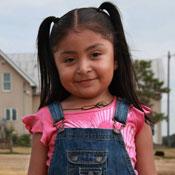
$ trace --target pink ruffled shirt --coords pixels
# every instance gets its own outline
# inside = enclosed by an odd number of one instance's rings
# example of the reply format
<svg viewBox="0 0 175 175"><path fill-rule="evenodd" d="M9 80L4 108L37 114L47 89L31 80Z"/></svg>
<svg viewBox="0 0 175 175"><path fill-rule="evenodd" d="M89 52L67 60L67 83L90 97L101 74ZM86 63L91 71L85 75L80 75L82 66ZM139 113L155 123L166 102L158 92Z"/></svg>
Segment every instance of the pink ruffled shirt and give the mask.
<svg viewBox="0 0 175 175"><path fill-rule="evenodd" d="M88 110L77 111L71 112L73 111L63 111L64 115L64 128L96 128L109 129L113 129L113 118L116 106L116 99L115 97L112 103L104 107L100 108L96 108ZM48 107L44 107L34 114L25 116L22 119L24 123L26 128L28 129L30 133L42 133L41 141L44 145L48 146L48 159L46 163L49 167L53 153L54 149L55 138L57 133L57 128L53 125L53 121ZM125 146L130 158L134 169L135 169L136 159L136 155L135 138L136 136L142 128L144 123L144 114L143 112L132 106L129 109L126 126L120 130L125 143ZM143 109L145 113L150 113L150 108L143 106ZM116 121L115 127L120 129L121 124ZM61 126L62 121L57 123L57 127Z"/></svg>

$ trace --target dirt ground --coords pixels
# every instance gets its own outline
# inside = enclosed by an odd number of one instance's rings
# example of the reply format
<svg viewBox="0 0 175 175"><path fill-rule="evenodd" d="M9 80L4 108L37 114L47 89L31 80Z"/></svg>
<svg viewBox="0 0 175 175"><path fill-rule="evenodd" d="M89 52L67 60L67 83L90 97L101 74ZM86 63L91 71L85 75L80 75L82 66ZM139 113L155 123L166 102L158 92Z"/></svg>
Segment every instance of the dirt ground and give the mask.
<svg viewBox="0 0 175 175"><path fill-rule="evenodd" d="M165 159L159 158L161 159L156 159L155 162L158 175L175 175L175 159Z"/></svg>
<svg viewBox="0 0 175 175"><path fill-rule="evenodd" d="M26 173L27 171L29 159L29 155L16 154L12 155L8 154L1 154L0 157L0 175L24 175L28 174Z"/></svg>
<svg viewBox="0 0 175 175"><path fill-rule="evenodd" d="M27 150L27 151L25 149L19 151L23 153L21 154L9 154L1 152L0 153L0 175L26 175L29 162L30 155L28 154L30 151L31 150ZM158 173L158 175L175 175L175 156L174 158L175 149L168 151L165 152L167 153L165 158L155 157L156 168Z"/></svg>

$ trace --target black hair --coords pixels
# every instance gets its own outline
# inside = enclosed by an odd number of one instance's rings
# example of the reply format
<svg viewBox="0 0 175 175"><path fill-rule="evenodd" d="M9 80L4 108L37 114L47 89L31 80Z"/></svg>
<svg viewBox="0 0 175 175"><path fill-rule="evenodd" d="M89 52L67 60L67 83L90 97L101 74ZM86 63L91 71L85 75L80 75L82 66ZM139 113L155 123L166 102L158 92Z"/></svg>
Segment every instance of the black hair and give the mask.
<svg viewBox="0 0 175 175"><path fill-rule="evenodd" d="M118 66L115 72L111 83L109 87L110 93L118 97L125 98L129 103L134 105L137 108L143 111L140 104L136 94L136 80L133 66L131 57L128 46L126 40L120 15L118 10L116 6L109 2L103 2L99 8L90 7L88 8L81 8L72 10L67 13L60 18L52 17L48 17L41 23L38 34L38 58L40 66L41 80L41 91L40 108L53 102L54 101L58 101L60 102L66 98L70 95L61 84L56 66L54 60L53 54L59 42L67 35L69 31L74 30L78 28L85 28L101 34L105 38L113 42L114 48L114 53L116 61Z"/></svg>

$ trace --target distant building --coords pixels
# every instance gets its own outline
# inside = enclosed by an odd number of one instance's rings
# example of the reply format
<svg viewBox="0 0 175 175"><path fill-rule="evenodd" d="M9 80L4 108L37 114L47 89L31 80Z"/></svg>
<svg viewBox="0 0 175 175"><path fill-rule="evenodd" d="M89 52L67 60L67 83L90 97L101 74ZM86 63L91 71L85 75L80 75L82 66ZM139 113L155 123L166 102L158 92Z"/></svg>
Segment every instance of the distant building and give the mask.
<svg viewBox="0 0 175 175"><path fill-rule="evenodd" d="M159 80L164 82L165 80L165 74L163 66L163 63L161 59L155 59L150 61L152 61L152 69L156 78L160 79ZM162 122L157 123L154 127L154 135L153 139L156 144L162 144ZM153 110L157 112L162 112L161 107L161 101L154 103ZM166 84L165 85L166 87Z"/></svg>
<svg viewBox="0 0 175 175"><path fill-rule="evenodd" d="M170 109L169 114L169 123L170 135L171 135L175 134L175 101L175 58L173 55L170 60L170 73L169 77L170 79L170 101L169 105ZM167 61L167 56L162 57L164 58L158 59L160 63L161 61L162 66L159 72L159 74L163 74L163 80L165 84L166 87L167 85L167 65L168 59ZM165 113L167 116L167 94L163 94L161 102L161 112ZM167 136L167 121L165 120L161 123L162 127L162 134L163 136Z"/></svg>
<svg viewBox="0 0 175 175"><path fill-rule="evenodd" d="M5 120L14 127L16 133L20 135L21 134L25 133L25 130L23 125L21 122L21 116L34 112L37 109L38 105L39 97L38 88L38 84L34 76L30 76L26 70L27 69L22 69L22 65L20 66L16 59L12 60L7 55L0 50L0 120L6 119ZM35 69L35 67L30 67L33 63L26 62L27 59L24 57L27 55L23 55L22 57L21 55L21 64L26 64L32 73L34 73ZM18 61L20 60L18 57ZM14 57L15 59L15 54Z"/></svg>
<svg viewBox="0 0 175 175"><path fill-rule="evenodd" d="M175 59L172 58L170 64L170 110L169 117L170 123L169 121L170 127L170 135L175 134L175 124L174 126L175 120L175 107L174 109L175 103L175 75L174 77L175 69ZM167 84L167 58L165 55L165 57L157 59L152 60L152 68L157 78L164 82L164 85L166 88ZM162 136L167 136L167 122L168 121L164 120L162 122L157 124L155 127L155 132L154 139L155 143L161 144L162 142ZM159 111L165 114L166 117L167 113L167 94L162 94L162 98L159 104L157 104L158 111Z"/></svg>

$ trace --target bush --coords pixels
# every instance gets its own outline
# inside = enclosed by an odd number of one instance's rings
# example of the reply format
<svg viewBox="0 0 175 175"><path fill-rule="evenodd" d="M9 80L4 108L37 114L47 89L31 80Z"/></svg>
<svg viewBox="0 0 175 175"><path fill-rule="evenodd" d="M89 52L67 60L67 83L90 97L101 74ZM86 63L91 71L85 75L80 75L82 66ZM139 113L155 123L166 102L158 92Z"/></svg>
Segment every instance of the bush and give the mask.
<svg viewBox="0 0 175 175"><path fill-rule="evenodd" d="M24 134L20 136L19 136L17 141L17 145L20 146L30 146L31 145L31 141L30 136L29 134Z"/></svg>
<svg viewBox="0 0 175 175"><path fill-rule="evenodd" d="M18 143L18 139L19 139L17 135L15 134L13 134L12 137L12 141L13 145L17 145Z"/></svg>

